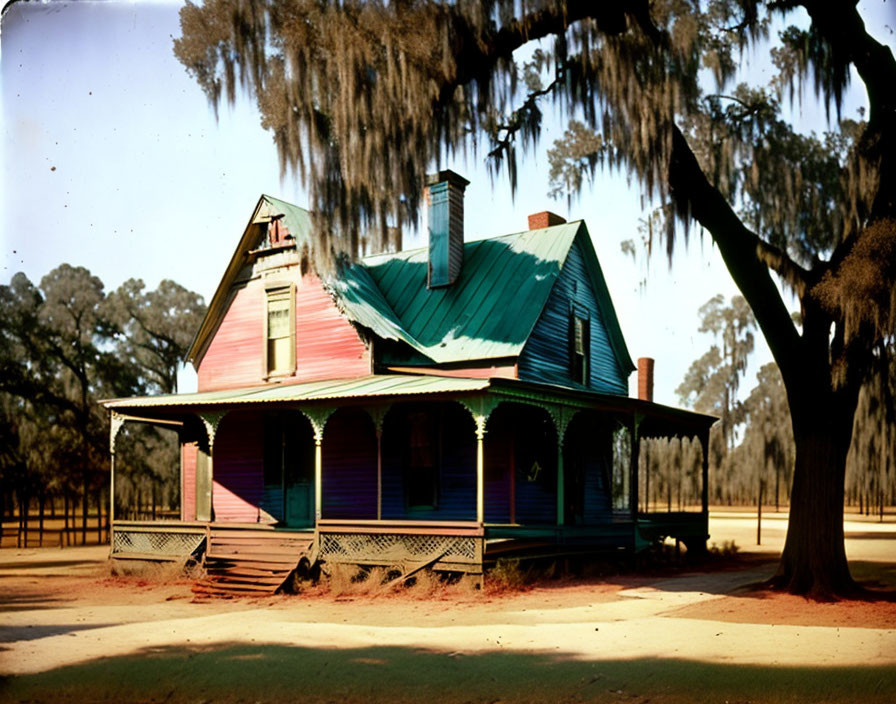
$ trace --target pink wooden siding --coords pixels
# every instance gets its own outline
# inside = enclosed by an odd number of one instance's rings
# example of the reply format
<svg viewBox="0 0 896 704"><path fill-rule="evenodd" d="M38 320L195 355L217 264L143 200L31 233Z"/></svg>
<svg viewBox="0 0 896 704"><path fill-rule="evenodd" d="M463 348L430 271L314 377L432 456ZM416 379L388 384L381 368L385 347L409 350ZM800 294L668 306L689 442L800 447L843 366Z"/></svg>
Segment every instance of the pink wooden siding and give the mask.
<svg viewBox="0 0 896 704"><path fill-rule="evenodd" d="M303 277L296 290L296 372L294 376L277 378L277 383L296 383L331 378L341 378L368 374L371 369L368 350L355 329L341 313L316 276L309 273ZM264 384L263 373L265 295L263 282L256 279L238 290L201 361L198 371L198 391L204 391Z"/></svg>
<svg viewBox="0 0 896 704"><path fill-rule="evenodd" d="M263 464L264 460L262 415L256 412L231 412L223 419L216 433L213 454L213 500L215 521L256 523L262 517L259 510L263 494Z"/></svg>
<svg viewBox="0 0 896 704"><path fill-rule="evenodd" d="M194 521L196 516L195 505L195 479L197 448L197 443L182 443L181 450L181 519L185 521Z"/></svg>
<svg viewBox="0 0 896 704"><path fill-rule="evenodd" d="M296 358L297 362L296 381L308 381L330 378L342 378L370 374L370 361L367 349L355 329L341 313L330 296L323 288L319 279L313 274L304 275L296 293Z"/></svg>
<svg viewBox="0 0 896 704"><path fill-rule="evenodd" d="M198 371L198 390L203 391L261 384L263 340L264 288L260 282L253 282L238 290L201 361Z"/></svg>

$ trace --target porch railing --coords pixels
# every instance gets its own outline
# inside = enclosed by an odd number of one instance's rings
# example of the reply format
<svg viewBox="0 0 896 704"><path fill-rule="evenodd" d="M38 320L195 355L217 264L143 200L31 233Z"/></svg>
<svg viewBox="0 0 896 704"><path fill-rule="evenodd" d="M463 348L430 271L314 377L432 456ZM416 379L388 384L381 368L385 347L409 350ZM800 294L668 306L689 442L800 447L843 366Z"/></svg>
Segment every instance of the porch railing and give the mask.
<svg viewBox="0 0 896 704"><path fill-rule="evenodd" d="M177 560L185 558L195 551L206 538L206 524L201 522L187 522L169 523L115 520L112 527L112 544L111 557L116 559Z"/></svg>
<svg viewBox="0 0 896 704"><path fill-rule="evenodd" d="M410 568L426 564L437 570L473 573L481 573L484 536L483 526L474 522L390 521L321 519L317 526L320 557L327 562Z"/></svg>

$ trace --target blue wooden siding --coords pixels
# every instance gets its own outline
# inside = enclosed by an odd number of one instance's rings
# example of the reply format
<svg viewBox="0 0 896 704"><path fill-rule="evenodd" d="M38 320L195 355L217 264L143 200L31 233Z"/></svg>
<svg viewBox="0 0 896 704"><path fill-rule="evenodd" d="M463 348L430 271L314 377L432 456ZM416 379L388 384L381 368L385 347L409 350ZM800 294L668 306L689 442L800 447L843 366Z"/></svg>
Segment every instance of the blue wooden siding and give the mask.
<svg viewBox="0 0 896 704"><path fill-rule="evenodd" d="M322 444L322 518L375 519L377 498L377 440L372 420L366 412L359 409L342 409L334 414L327 423Z"/></svg>
<svg viewBox="0 0 896 704"><path fill-rule="evenodd" d="M612 521L612 509L609 479L610 474L612 427L613 421L599 414L583 412L576 415L567 430L564 447L565 499L565 521L567 525L593 525Z"/></svg>
<svg viewBox="0 0 896 704"><path fill-rule="evenodd" d="M513 522L525 525L556 524L557 440L553 423L543 410L516 404L502 404L489 419L485 441L485 521L493 523Z"/></svg>
<svg viewBox="0 0 896 704"><path fill-rule="evenodd" d="M475 428L469 412L456 403L437 404L433 403L410 403L393 405L384 421L382 443L382 517L388 520L412 519L417 520L475 520L476 447ZM436 505L432 508L408 508L405 480L408 465L409 437L408 413L426 413L436 426L435 449L437 478Z"/></svg>
<svg viewBox="0 0 896 704"><path fill-rule="evenodd" d="M520 379L571 386L580 386L572 382L569 338L571 306L586 313L590 323L589 388L598 392L628 395L628 383L609 341L608 332L589 277L582 248L577 240L573 245L541 315L534 327L519 359L518 366Z"/></svg>

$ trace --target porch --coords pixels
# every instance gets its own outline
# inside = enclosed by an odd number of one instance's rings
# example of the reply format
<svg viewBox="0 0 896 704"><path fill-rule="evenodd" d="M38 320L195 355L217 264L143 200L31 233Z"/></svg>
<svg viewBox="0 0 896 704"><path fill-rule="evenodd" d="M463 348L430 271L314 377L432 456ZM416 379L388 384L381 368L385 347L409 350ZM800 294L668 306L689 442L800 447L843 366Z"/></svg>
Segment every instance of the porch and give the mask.
<svg viewBox="0 0 896 704"><path fill-rule="evenodd" d="M639 445L645 437L695 437L704 448L713 418L637 400L503 379L381 376L342 381L107 402L113 413L113 468L116 437L124 422L175 424L181 440L182 520L169 524L113 520L113 558L172 559L196 551L212 532L230 526L261 535L293 531L310 537L305 557L327 563L396 566L404 572L425 565L436 570L481 574L484 565L500 556L541 550L549 553L636 550L665 535L695 542L706 538L706 460L702 467L702 511L676 516L647 514L639 492Z"/></svg>

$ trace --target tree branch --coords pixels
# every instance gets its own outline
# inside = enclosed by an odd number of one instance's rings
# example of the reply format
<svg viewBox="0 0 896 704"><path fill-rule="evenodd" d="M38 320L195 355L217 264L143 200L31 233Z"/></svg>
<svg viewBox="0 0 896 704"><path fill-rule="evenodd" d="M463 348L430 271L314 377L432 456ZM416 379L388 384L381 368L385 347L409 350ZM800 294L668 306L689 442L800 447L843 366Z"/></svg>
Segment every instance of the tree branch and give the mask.
<svg viewBox="0 0 896 704"><path fill-rule="evenodd" d="M757 235L746 228L723 196L708 180L686 140L677 126L673 126L673 141L668 174L670 190L680 210L700 223L710 234L717 245L733 279L750 305L785 379L797 369L801 341L788 311L769 273L770 260L799 280L806 281L793 261L790 268L785 264L790 260L784 253L762 241Z"/></svg>
<svg viewBox="0 0 896 704"><path fill-rule="evenodd" d="M521 18L508 22L495 31L481 35L455 14L454 34L456 43L454 50L456 73L444 81L435 103L436 108L451 104L457 87L467 84L481 76L487 77L496 63L502 59L511 59L514 51L528 42L563 32L573 23L589 18L594 19L605 33L617 34L626 30L625 16L630 13L638 22L638 14L647 3L641 0L622 10L616 4L595 3L590 0L573 0L565 4L564 10L546 8Z"/></svg>

